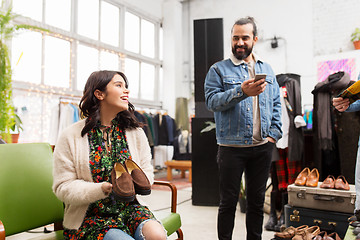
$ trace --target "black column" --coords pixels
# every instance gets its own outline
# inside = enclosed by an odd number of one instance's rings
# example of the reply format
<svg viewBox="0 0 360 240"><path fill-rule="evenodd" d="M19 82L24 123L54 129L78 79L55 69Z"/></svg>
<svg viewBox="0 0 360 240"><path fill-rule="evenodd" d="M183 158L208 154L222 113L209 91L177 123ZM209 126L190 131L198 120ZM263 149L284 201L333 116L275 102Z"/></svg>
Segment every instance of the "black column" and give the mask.
<svg viewBox="0 0 360 240"><path fill-rule="evenodd" d="M204 122L209 121L214 122L213 112L209 111L205 106L204 87L204 83L207 72L212 64L223 59L223 23L222 19L202 19L200 20L194 20L194 54L195 76L195 118L192 119L192 201L193 205L214 206L219 206L219 192L218 169L216 161L217 147L215 133L215 129L204 133L199 132L208 125Z"/></svg>

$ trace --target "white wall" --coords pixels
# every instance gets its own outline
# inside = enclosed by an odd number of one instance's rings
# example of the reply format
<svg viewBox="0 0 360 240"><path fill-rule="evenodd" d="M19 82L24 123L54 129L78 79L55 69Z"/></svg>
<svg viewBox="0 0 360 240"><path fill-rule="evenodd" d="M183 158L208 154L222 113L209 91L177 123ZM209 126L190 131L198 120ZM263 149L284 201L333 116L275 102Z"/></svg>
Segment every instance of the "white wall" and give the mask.
<svg viewBox="0 0 360 240"><path fill-rule="evenodd" d="M360 61L359 54L354 50L349 36L355 27L360 27L360 0L256 0L250 1L228 0L118 0L124 1L160 18L167 24L164 35L164 52L168 56L164 60L164 66L168 66L164 71L164 82L169 81L163 87L163 92L171 93L164 95L162 100L166 103L169 112L173 112L175 107L174 102L177 97L183 97L192 98L194 77L193 42L193 20L209 18L223 18L224 27L224 58L228 57L231 51L230 38L230 31L233 24L238 18L246 16L253 16L256 20L259 32L259 40L254 50L271 64L276 74L283 73L295 73L301 75L302 99L303 105L312 104L313 98L312 91L317 82L317 71L316 66L318 62L328 59L340 59L345 56L355 57L358 73L360 70L359 65ZM279 47L275 49L270 48L270 39L275 36L279 37ZM183 15L178 15L181 10Z"/></svg>
<svg viewBox="0 0 360 240"><path fill-rule="evenodd" d="M317 76L316 65L321 56L331 54L333 59L338 52L348 52L353 51L353 47L350 41L350 34L356 26L360 26L360 1L356 0L276 0L255 0L251 1L221 0L190 0L190 8L189 12L190 20L209 18L223 18L224 28L224 58L227 58L231 52L230 37L230 31L233 24L238 18L248 16L253 16L257 22L259 33L259 40L254 50L271 64L276 74L283 73L295 73L301 75L302 85L302 104L312 104L313 100L312 91L317 82ZM274 49L270 48L270 39L276 36L281 38L278 48ZM191 40L193 38L193 29L188 33ZM191 59L193 66L193 55ZM351 54L356 56L359 54Z"/></svg>

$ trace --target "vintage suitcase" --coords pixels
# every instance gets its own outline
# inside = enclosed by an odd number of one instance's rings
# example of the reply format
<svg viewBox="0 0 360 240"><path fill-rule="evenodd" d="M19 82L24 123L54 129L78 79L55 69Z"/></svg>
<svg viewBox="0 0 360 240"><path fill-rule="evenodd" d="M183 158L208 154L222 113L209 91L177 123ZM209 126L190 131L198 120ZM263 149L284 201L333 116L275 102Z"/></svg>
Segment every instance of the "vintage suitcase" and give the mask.
<svg viewBox="0 0 360 240"><path fill-rule="evenodd" d="M313 209L326 210L330 210L335 212L352 213L354 212L354 208L356 197L355 186L350 184L350 190L324 189L319 187L321 183L320 181L317 187L296 186L295 184L288 185L288 201L289 205L308 208Z"/></svg>
<svg viewBox="0 0 360 240"><path fill-rule="evenodd" d="M292 226L297 227L302 225L306 225L311 226L318 225L322 231L333 232L337 232L340 237L344 239L346 232L349 225L348 218L353 214L330 211L319 210L293 206L288 204L284 206L285 212L285 223L286 227Z"/></svg>

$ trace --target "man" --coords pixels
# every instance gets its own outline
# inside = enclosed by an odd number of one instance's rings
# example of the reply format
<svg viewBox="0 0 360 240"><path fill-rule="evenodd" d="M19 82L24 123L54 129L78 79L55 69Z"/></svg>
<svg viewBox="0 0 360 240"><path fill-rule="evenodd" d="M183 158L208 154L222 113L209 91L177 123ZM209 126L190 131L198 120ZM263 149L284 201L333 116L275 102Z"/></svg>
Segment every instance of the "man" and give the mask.
<svg viewBox="0 0 360 240"><path fill-rule="evenodd" d="M357 234L356 239L360 239L360 139L359 137L358 146L355 170L355 183L356 199L355 204L354 215L348 219L350 220L348 221L357 221L352 225L357 228L354 229L354 233L356 236ZM332 99L333 106L340 112L353 112L360 111L360 100L355 101L351 105L349 98L348 98L337 97ZM360 73L358 76L358 82L360 79Z"/></svg>
<svg viewBox="0 0 360 240"><path fill-rule="evenodd" d="M232 239L235 213L239 195L239 190L243 172L245 171L246 194L247 204L246 218L247 240L254 240L261 239L263 218L263 206L267 180L269 175L271 160L271 155L275 142L282 136L281 125L281 107L278 83L270 65L262 61L252 51L258 39L256 25L252 17L246 17L235 22L232 29L232 54L230 58L216 63L210 68L205 80L205 99L208 109L214 112L216 127L216 135L218 146L218 154L217 158L219 170L220 198L220 204L218 212L218 239ZM266 77L255 82L255 74L266 74Z"/></svg>

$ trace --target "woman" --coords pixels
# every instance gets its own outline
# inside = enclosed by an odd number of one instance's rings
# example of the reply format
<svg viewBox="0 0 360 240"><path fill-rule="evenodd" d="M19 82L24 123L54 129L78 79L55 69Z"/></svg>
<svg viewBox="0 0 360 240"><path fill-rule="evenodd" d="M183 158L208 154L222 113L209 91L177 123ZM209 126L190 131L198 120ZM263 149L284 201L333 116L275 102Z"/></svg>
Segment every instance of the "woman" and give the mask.
<svg viewBox="0 0 360 240"><path fill-rule="evenodd" d="M152 185L154 176L151 162L151 154L147 139L139 123L133 115L134 107L128 100L128 84L126 76L122 72L108 71L99 71L91 74L84 88L84 94L80 102L80 111L85 118L63 131L56 145L54 153L54 174L53 190L58 198L65 203L64 221L63 222L65 239L102 239L106 240L119 239L166 239L166 232L148 208L139 204L137 200L126 202L119 199L114 192L114 181L111 181L111 173L115 164L124 164L124 162L133 160L142 170Z"/></svg>

